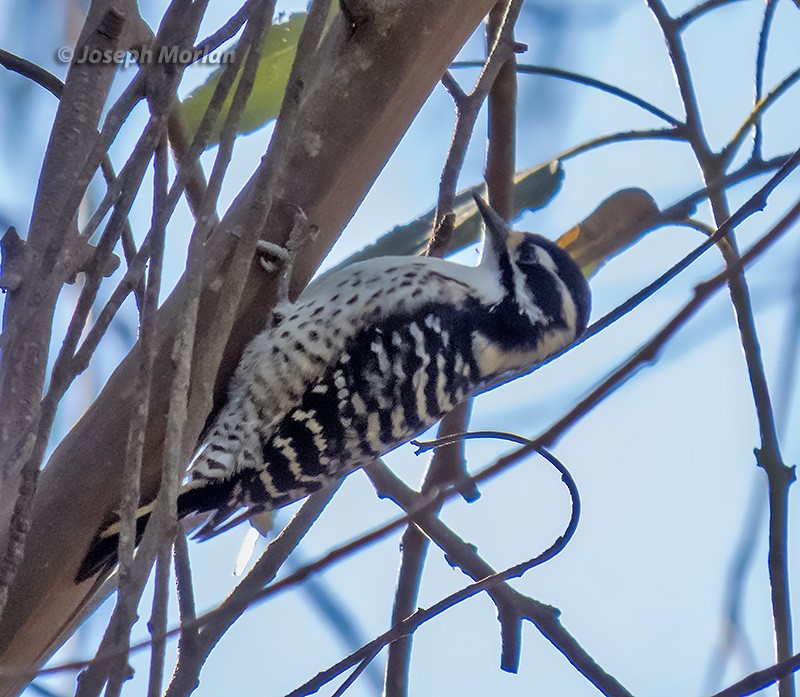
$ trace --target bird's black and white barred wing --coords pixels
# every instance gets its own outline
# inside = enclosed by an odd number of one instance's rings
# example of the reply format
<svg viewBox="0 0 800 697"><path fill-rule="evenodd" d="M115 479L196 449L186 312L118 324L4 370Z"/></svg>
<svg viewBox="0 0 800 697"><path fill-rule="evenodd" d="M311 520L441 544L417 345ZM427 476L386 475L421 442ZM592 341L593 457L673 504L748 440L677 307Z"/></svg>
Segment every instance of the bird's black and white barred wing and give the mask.
<svg viewBox="0 0 800 697"><path fill-rule="evenodd" d="M312 492L427 428L468 394L479 370L467 357L470 336L455 336L456 317L442 315L452 308L465 308L478 301L489 304L499 301L500 291L494 278L485 268L463 266L432 258L388 257L353 265L326 279L287 310L285 318L275 327L263 332L248 345L232 381L227 401L190 466L183 507L218 511L202 534L215 534L234 510L273 508Z"/></svg>

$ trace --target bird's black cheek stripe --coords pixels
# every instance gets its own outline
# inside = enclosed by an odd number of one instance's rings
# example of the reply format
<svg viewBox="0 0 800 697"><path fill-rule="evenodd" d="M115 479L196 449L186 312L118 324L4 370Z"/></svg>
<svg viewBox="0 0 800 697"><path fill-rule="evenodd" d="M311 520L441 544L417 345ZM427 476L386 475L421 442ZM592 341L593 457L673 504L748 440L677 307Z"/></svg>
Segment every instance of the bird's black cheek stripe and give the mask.
<svg viewBox="0 0 800 697"><path fill-rule="evenodd" d="M588 283L581 269L568 253L550 240L536 236L536 244L544 249L550 256L556 265L558 275L566 287L571 296L576 307L576 336L582 335L587 325L591 307L591 293Z"/></svg>
<svg viewBox="0 0 800 697"><path fill-rule="evenodd" d="M564 312L562 295L558 281L551 272L539 265L534 265L524 268L525 280L528 291L546 316L555 324L564 326Z"/></svg>

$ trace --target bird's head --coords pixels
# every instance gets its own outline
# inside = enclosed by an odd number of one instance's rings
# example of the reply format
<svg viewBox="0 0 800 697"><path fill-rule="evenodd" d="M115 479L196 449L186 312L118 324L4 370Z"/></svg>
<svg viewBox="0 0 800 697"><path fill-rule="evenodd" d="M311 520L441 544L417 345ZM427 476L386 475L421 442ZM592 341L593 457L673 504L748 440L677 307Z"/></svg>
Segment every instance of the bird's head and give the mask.
<svg viewBox="0 0 800 697"><path fill-rule="evenodd" d="M591 304L590 291L588 283L576 262L562 249L550 240L538 234L515 231L479 196L475 195L475 200L485 224L485 240L481 265L491 267L499 276L505 299L515 303L519 309L533 320L542 320L545 324L558 326L573 331L576 338L583 334L587 326Z"/></svg>

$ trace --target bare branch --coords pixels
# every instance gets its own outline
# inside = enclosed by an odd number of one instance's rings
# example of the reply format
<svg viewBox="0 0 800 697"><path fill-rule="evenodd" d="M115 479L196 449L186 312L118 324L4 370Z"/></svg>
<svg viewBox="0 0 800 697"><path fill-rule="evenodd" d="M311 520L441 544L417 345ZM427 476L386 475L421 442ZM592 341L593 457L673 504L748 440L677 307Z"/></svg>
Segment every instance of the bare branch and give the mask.
<svg viewBox="0 0 800 697"><path fill-rule="evenodd" d="M766 0L757 51L755 72L754 109L755 111L762 100L764 71L765 67L768 41L777 4L776 0ZM759 160L762 158L762 123L760 118L754 123L753 140L753 146L751 158Z"/></svg>
<svg viewBox="0 0 800 697"><path fill-rule="evenodd" d="M231 38L242 28L247 18L251 13L258 0L247 0L219 29L196 45L196 53L204 55L214 51Z"/></svg>
<svg viewBox="0 0 800 697"><path fill-rule="evenodd" d="M332 696L333 697L341 697L366 669L374 658L380 653L380 649L376 649L371 654L366 655L340 686Z"/></svg>
<svg viewBox="0 0 800 697"><path fill-rule="evenodd" d="M643 140L664 140L687 141L682 128L662 128L660 129L633 129L599 136L584 142L557 155L552 159L563 161L570 159L602 146L624 142Z"/></svg>
<svg viewBox="0 0 800 697"><path fill-rule="evenodd" d="M800 654L797 654L766 669L752 673L743 679L723 690L713 695L712 697L739 697L756 693L791 675L800 668Z"/></svg>
<svg viewBox="0 0 800 697"><path fill-rule="evenodd" d="M455 88L451 77L448 73L449 89L456 102L457 111L456 126L441 177L434 230L438 235L438 229L444 219L453 209L459 174L463 166L467 148L481 107L504 64L518 48L513 39L513 30L522 5L521 0L510 0L505 6L501 27L493 38L489 53L477 82L470 93L462 97L464 91ZM431 247L445 247L433 237L430 243Z"/></svg>
<svg viewBox="0 0 800 697"><path fill-rule="evenodd" d="M519 575L551 558L564 548L576 528L579 514L579 497L574 481L560 463L548 453L542 452L543 456L557 468L569 490L573 506L573 512L565 533L546 551L534 558L500 573L495 573L477 554L474 548L465 543L440 522L430 506L419 506L423 499L414 494L381 463L376 463L367 472L383 495L394 500L406 510L411 510L411 517L442 549L450 560L458 565L473 578L482 580L450 596L427 610L420 610L397 624L388 632L320 674L290 694L291 697L310 694L343 671L372 655L382 647L405 636L426 621L481 590L486 590L497 605L504 634L504 656L516 656L518 661L520 621L525 618L534 623L586 678L608 695L630 695L621 685L598 666L561 626L554 609L519 594L503 582ZM500 437L519 442L531 442L517 436L488 432L477 434L466 434L466 437ZM502 665L507 670L514 670L515 662ZM463 435L445 439L448 444L460 439Z"/></svg>
<svg viewBox="0 0 800 697"><path fill-rule="evenodd" d="M53 94L56 98L60 98L63 91L64 84L59 78L40 66L19 56L17 56L3 49L0 49L0 65L11 71L15 72L35 82Z"/></svg>
<svg viewBox="0 0 800 697"><path fill-rule="evenodd" d="M609 94L616 96L637 106L650 113L674 127L684 126L682 122L665 111L636 95L626 90L601 80L570 71L551 67L527 64L517 64L516 69L517 73L552 77L594 88ZM457 61L451 65L451 69L481 67L484 63L476 61Z"/></svg>
<svg viewBox="0 0 800 697"><path fill-rule="evenodd" d="M703 165L708 167L713 157L706 138L701 119L699 107L688 62L680 35L681 23L670 16L662 0L646 0L649 7L662 31L666 42L671 63L685 111L686 136L689 140L696 155Z"/></svg>
<svg viewBox="0 0 800 697"><path fill-rule="evenodd" d="M705 0L689 10L682 15L676 18L676 22L682 30L689 24L698 19L707 13L715 9L732 4L742 0Z"/></svg>
<svg viewBox="0 0 800 697"><path fill-rule="evenodd" d="M730 162L751 128L754 128L754 151L753 156L756 160L760 160L761 140L761 122L764 112L778 100L789 88L800 80L800 67L788 75L765 96L758 101L748 116L722 151L721 155L726 162Z"/></svg>
<svg viewBox="0 0 800 697"><path fill-rule="evenodd" d="M151 617L148 623L148 628L153 638L148 683L148 697L161 697L166 654L166 639L160 638L165 636L167 628L167 610L169 594L170 557L168 551L162 550L158 557L156 565L155 585Z"/></svg>

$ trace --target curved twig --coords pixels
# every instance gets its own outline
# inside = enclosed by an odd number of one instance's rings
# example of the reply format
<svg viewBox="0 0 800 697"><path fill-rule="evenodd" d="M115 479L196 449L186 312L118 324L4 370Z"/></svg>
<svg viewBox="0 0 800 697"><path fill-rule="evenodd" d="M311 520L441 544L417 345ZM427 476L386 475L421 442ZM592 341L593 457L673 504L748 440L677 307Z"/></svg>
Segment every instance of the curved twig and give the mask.
<svg viewBox="0 0 800 697"><path fill-rule="evenodd" d="M59 99L63 91L64 84L59 78L40 66L28 60L0 48L0 64L7 69L29 79L38 84Z"/></svg>
<svg viewBox="0 0 800 697"><path fill-rule="evenodd" d="M647 129L634 129L616 132L599 136L579 144L561 153L552 159L564 161L585 153L599 147L612 144L640 140L672 140L683 141L687 140L683 127L675 127L673 128Z"/></svg>
<svg viewBox="0 0 800 697"><path fill-rule="evenodd" d="M626 90L606 82L586 75L552 67L527 64L517 64L516 71L523 74L547 76L587 86L620 98L633 104L675 127L679 127L683 125L681 121L667 112L636 95ZM483 66L482 61L458 61L451 64L451 68L474 68Z"/></svg>
<svg viewBox="0 0 800 697"><path fill-rule="evenodd" d="M675 19L676 23L680 26L681 30L685 29L687 25L696 20L708 12L721 7L741 1L742 0L705 0Z"/></svg>
<svg viewBox="0 0 800 697"><path fill-rule="evenodd" d="M564 549L576 531L580 516L580 498L577 485L566 467L548 451L535 445L531 440L515 434L496 431L479 431L469 433L455 434L426 443L415 442L422 451L446 446L469 439L501 439L520 444L529 444L559 472L571 498L571 515L565 530L549 548L533 558L497 573L492 574L443 599L427 609L415 612L378 637L327 670L322 672L286 696L297 697L311 694L352 666L361 664L367 659L375 655L384 647L414 632L418 627L461 602L483 591L488 591L510 579L520 577L529 570L550 560ZM510 634L516 634L512 629L524 619L528 619L538 626L540 612L535 618L526 616L523 604L512 604L513 607L497 606L502 626L511 628ZM601 670L585 672L586 666L577 665L579 658L574 663L580 672L596 685L604 684L607 674ZM623 695L628 693L612 677L613 686L607 694Z"/></svg>

